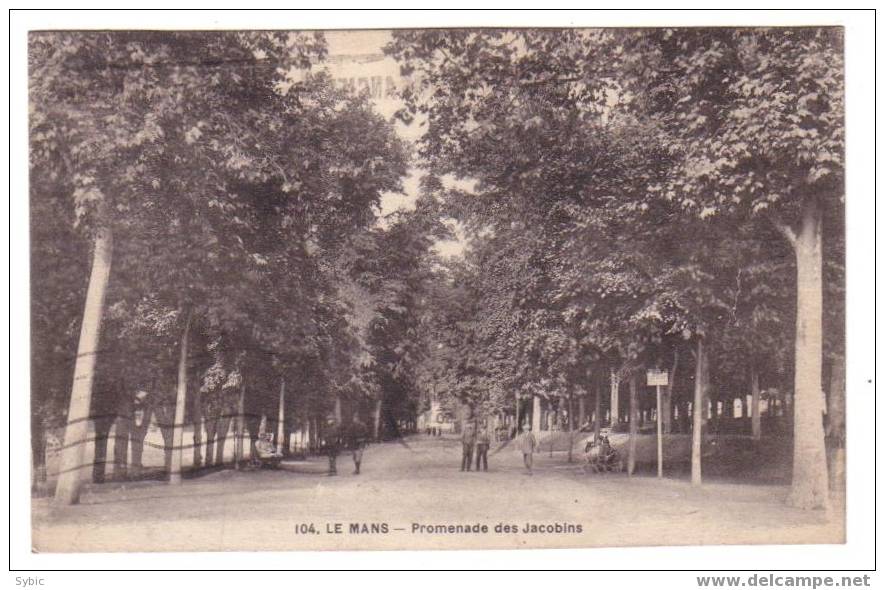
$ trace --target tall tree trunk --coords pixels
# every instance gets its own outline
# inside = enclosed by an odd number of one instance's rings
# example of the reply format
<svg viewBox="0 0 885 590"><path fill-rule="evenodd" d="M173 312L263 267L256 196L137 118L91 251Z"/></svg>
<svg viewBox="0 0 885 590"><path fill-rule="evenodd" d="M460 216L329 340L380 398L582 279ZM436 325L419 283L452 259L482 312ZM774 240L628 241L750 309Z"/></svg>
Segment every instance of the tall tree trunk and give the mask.
<svg viewBox="0 0 885 590"><path fill-rule="evenodd" d="M751 403L750 407L751 417L751 430L753 439L758 440L761 438L761 425L760 398L759 375L755 368L752 368L750 376L751 386Z"/></svg>
<svg viewBox="0 0 885 590"><path fill-rule="evenodd" d="M282 377L280 385L279 401L278 420L278 428L276 436L277 449L278 453L283 451L283 440L285 437L285 379Z"/></svg>
<svg viewBox="0 0 885 590"><path fill-rule="evenodd" d="M612 427L619 422L619 392L620 378L615 370L611 370L610 375L610 385L611 389L610 402L610 422Z"/></svg>
<svg viewBox="0 0 885 590"><path fill-rule="evenodd" d="M204 422L206 433L206 443L205 464L207 467L214 464L215 454L215 442L217 437L218 423L219 418L218 411L218 404L213 404L209 403L206 408Z"/></svg>
<svg viewBox="0 0 885 590"><path fill-rule="evenodd" d="M637 376L632 372L629 378L629 406L629 434L627 469L628 475L632 475L635 469L636 455L636 447L638 431L639 412L638 399L638 389Z"/></svg>
<svg viewBox="0 0 885 590"><path fill-rule="evenodd" d="M375 404L373 422L373 439L376 441L380 441L381 434L381 430L380 428L381 424L382 406L382 400L380 396L375 400Z"/></svg>
<svg viewBox="0 0 885 590"><path fill-rule="evenodd" d="M315 452L319 453L324 435L325 435L325 421L318 416L314 416L313 419L314 446Z"/></svg>
<svg viewBox="0 0 885 590"><path fill-rule="evenodd" d="M188 348L192 311L188 308L185 314L185 322L180 343L180 351L178 367L178 380L173 427L173 451L169 482L173 484L180 484L182 480L181 473L182 469L183 441L188 376L187 372Z"/></svg>
<svg viewBox="0 0 885 590"><path fill-rule="evenodd" d="M142 416L141 421L136 421L136 414L137 410L133 407L131 415L130 432L131 453L130 474L134 477L140 477L143 467L142 460L143 456L144 442L150 424L152 409L150 402L147 402L142 410Z"/></svg>
<svg viewBox="0 0 885 590"><path fill-rule="evenodd" d="M193 384L192 408L193 436L193 442L194 446L193 453L193 464L194 468L199 468L203 465L202 450L203 415L202 412L202 396L200 384L198 382Z"/></svg>
<svg viewBox="0 0 885 590"><path fill-rule="evenodd" d="M673 412L672 405L673 391L679 359L679 353L678 349L674 349L673 358L673 362L668 379L668 385L662 391L662 426L664 435L672 433L672 420Z"/></svg>
<svg viewBox="0 0 885 590"><path fill-rule="evenodd" d="M104 415L94 418L94 429L95 433L94 442L94 455L92 481L96 483L104 483L105 479L107 463L107 452L109 433L114 421L114 417Z"/></svg>
<svg viewBox="0 0 885 590"><path fill-rule="evenodd" d="M300 434L299 439L297 443L299 450L299 452L305 455L307 454L309 439L309 420L305 420L302 416L300 423Z"/></svg>
<svg viewBox="0 0 885 590"><path fill-rule="evenodd" d="M792 485L787 504L804 509L828 508L828 494L827 467L823 423L822 356L822 215L816 199L809 199L804 203L801 227L793 242L796 257L797 277L797 306L795 352L795 390L793 402L794 437Z"/></svg>
<svg viewBox="0 0 885 590"><path fill-rule="evenodd" d="M114 448L113 479L118 480L122 480L127 478L128 455L131 423L132 405L132 394L126 390L124 382L120 384L120 402L117 409L117 414L114 427L115 434L114 439Z"/></svg>
<svg viewBox="0 0 885 590"><path fill-rule="evenodd" d="M309 432L309 445L312 453L318 451L320 437L318 420L314 417L309 417L308 421L310 425ZM376 424L380 424L380 411L378 414L378 421ZM376 427L376 431L380 434L380 429Z"/></svg>
<svg viewBox="0 0 885 590"><path fill-rule="evenodd" d="M541 422L541 416L542 412L541 407L541 399L539 395L534 395L533 398L532 423L532 428L535 433L535 435L540 442Z"/></svg>
<svg viewBox="0 0 885 590"><path fill-rule="evenodd" d="M829 485L831 490L840 493L844 493L845 485L845 367L844 357L839 355L833 359L830 376L830 384L828 400L826 439L828 443Z"/></svg>
<svg viewBox="0 0 885 590"><path fill-rule="evenodd" d="M234 461L235 469L241 469L245 458L245 424L246 420L245 415L245 377L241 371L241 379L237 403L237 413L235 427L235 452ZM250 459L253 457L250 448Z"/></svg>
<svg viewBox="0 0 885 590"><path fill-rule="evenodd" d="M89 416L102 321L108 282L112 263L113 239L110 227L104 227L97 230L94 242L93 259L79 339L72 390L67 416L67 420L60 460L59 473L54 499L58 505L70 505L79 502L81 471L84 467L85 447L89 429Z"/></svg>
<svg viewBox="0 0 885 590"><path fill-rule="evenodd" d="M735 399L729 393L726 398L721 400L723 407L721 421L723 425L730 427L735 418Z"/></svg>
<svg viewBox="0 0 885 590"><path fill-rule="evenodd" d="M163 403L157 404L154 410L164 443L164 470L168 475L171 471L174 441L173 433L174 415L174 406L170 406L167 402L169 400L164 400Z"/></svg>
<svg viewBox="0 0 885 590"><path fill-rule="evenodd" d="M594 441L598 439L600 435L602 419L601 401L603 390L603 386L597 382L597 387L595 388L594 403Z"/></svg>
<svg viewBox="0 0 885 590"><path fill-rule="evenodd" d="M694 399L692 405L692 441L691 464L691 483L696 486L702 484L702 467L701 462L703 427L703 417L706 400L705 392L706 354L703 337L697 337Z"/></svg>
<svg viewBox="0 0 885 590"><path fill-rule="evenodd" d="M216 443L216 450L215 465L223 465L224 461L224 448L227 436L228 436L232 419L229 408L223 410L223 413L218 422L218 427Z"/></svg>
<svg viewBox="0 0 885 590"><path fill-rule="evenodd" d="M257 443L259 435L259 429L261 422L261 418L249 421L247 418L246 423L249 434L249 456L250 460L257 458L258 454L257 449Z"/></svg>
<svg viewBox="0 0 885 590"><path fill-rule="evenodd" d="M579 427L582 427L586 421L586 395L581 395L578 400L578 421Z"/></svg>
<svg viewBox="0 0 885 590"><path fill-rule="evenodd" d="M573 461L572 449L573 445L574 417L572 396L570 394L567 399L568 407L567 425L568 431L568 445L567 462L570 463Z"/></svg>
<svg viewBox="0 0 885 590"><path fill-rule="evenodd" d="M46 465L46 431L43 414L32 409L31 418L31 446L32 468L32 483L31 488L32 494L38 497L42 497L46 495L48 487Z"/></svg>

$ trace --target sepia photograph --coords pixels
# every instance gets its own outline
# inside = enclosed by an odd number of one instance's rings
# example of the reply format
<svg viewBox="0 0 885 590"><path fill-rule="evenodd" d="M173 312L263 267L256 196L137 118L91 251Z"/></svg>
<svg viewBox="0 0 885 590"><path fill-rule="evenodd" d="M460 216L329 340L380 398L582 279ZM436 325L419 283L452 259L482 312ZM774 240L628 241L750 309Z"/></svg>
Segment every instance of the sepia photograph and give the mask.
<svg viewBox="0 0 885 590"><path fill-rule="evenodd" d="M31 552L37 553L498 549L740 545L839 545L846 542L846 352L845 30L841 26L797 26L478 28L139 30L36 29L27 31L29 174Z"/></svg>

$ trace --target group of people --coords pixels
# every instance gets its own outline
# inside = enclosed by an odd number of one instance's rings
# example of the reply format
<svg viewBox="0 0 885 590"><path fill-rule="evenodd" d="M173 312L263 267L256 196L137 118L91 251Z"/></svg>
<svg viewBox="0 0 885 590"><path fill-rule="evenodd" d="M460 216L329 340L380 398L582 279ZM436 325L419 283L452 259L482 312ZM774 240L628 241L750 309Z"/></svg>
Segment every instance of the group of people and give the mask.
<svg viewBox="0 0 885 590"><path fill-rule="evenodd" d="M487 421L483 420L481 423L469 422L464 425L461 438L462 444L462 454L461 471L471 471L474 453L476 457L476 471L488 471L488 452L492 439Z"/></svg>
<svg viewBox="0 0 885 590"><path fill-rule="evenodd" d="M489 450L494 433L486 419L480 422L472 421L465 424L461 435L462 451L461 471L471 471L475 454L475 471L488 471L488 458ZM533 475L533 455L538 448L538 440L532 431L531 426L527 425L515 439L517 448L522 453L525 466L529 475ZM511 441L506 440L495 452L499 450Z"/></svg>
<svg viewBox="0 0 885 590"><path fill-rule="evenodd" d="M324 433L325 447L329 463L328 476L337 476L337 458L343 449L350 452L354 463L354 475L359 475L364 451L369 441L369 434L367 428L355 415L351 423L340 427L335 420L330 420Z"/></svg>
<svg viewBox="0 0 885 590"><path fill-rule="evenodd" d="M367 427L355 416L350 424L340 427L335 420L330 420L324 433L325 451L328 457L329 465L328 475L332 476L337 475L337 459L343 449L350 452L354 463L354 474L359 476L364 450L369 442L369 435ZM273 433L267 432L256 443L256 452L253 462L256 466L266 466L275 467L279 465L283 458L283 454L280 448L274 445Z"/></svg>

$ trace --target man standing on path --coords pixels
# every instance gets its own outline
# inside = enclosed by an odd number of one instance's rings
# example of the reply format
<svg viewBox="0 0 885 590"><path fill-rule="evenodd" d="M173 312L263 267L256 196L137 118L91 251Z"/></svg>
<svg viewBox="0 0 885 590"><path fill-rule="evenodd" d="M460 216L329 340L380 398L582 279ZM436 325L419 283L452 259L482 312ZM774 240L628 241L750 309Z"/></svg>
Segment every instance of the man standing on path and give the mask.
<svg viewBox="0 0 885 590"><path fill-rule="evenodd" d="M324 432L325 445L325 449L328 455L329 467L328 475L333 476L337 475L337 469L336 465L337 457L340 451L341 443L341 429L335 420L329 420L326 432Z"/></svg>
<svg viewBox="0 0 885 590"><path fill-rule="evenodd" d="M473 449L476 442L476 430L472 421L465 424L462 434L462 458L461 471L470 471L471 469L473 456Z"/></svg>
<svg viewBox="0 0 885 590"><path fill-rule="evenodd" d="M482 471L488 472L488 452L490 445L491 439L488 422L484 420L476 436L476 471L479 472L482 464Z"/></svg>
<svg viewBox="0 0 885 590"><path fill-rule="evenodd" d="M359 475L364 448L366 447L368 439L368 431L365 425L354 415L352 423L348 431L348 443L351 450L355 469L353 474Z"/></svg>
<svg viewBox="0 0 885 590"><path fill-rule="evenodd" d="M533 461L533 454L538 445L538 441L533 433L530 425L527 425L522 433L518 437L516 441L517 447L523 455L524 463L529 475L533 475L532 467Z"/></svg>

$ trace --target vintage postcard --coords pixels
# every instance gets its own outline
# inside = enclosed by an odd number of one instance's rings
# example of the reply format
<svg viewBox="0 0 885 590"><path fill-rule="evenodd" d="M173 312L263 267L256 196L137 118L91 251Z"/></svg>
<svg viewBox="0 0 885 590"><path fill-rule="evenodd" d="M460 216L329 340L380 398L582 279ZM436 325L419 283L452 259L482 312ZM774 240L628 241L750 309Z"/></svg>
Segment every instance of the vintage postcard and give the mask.
<svg viewBox="0 0 885 590"><path fill-rule="evenodd" d="M679 28L457 28L373 30L33 30L28 33L32 527L33 552L492 549L741 544L845 543L845 235L844 30L838 26Z"/></svg>

